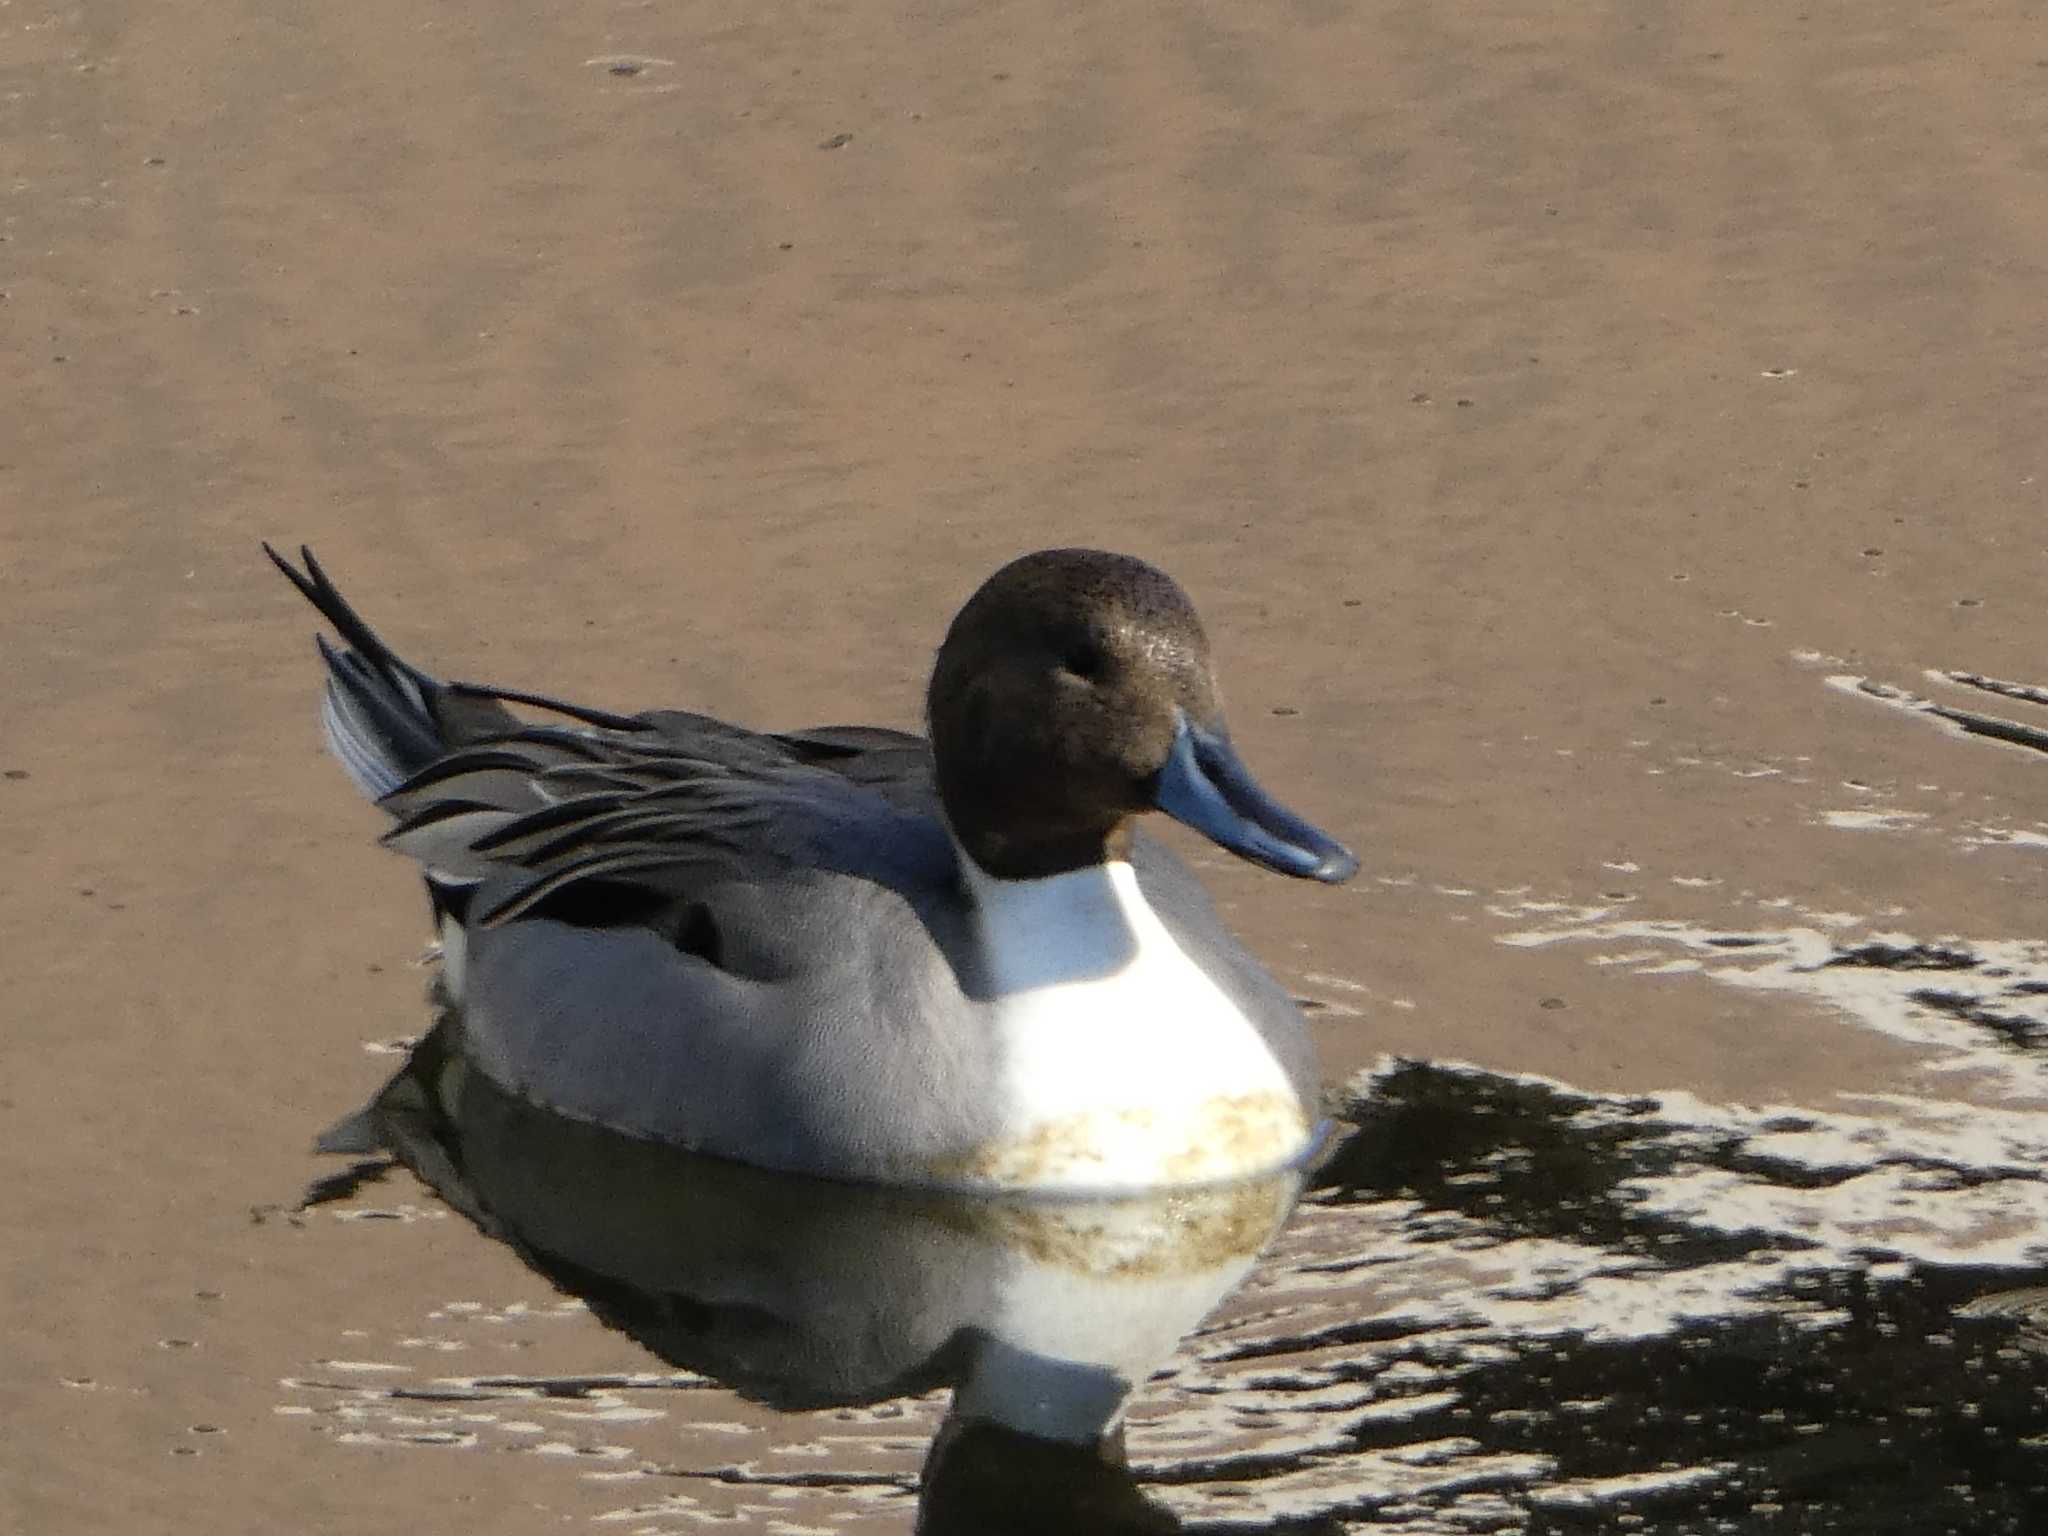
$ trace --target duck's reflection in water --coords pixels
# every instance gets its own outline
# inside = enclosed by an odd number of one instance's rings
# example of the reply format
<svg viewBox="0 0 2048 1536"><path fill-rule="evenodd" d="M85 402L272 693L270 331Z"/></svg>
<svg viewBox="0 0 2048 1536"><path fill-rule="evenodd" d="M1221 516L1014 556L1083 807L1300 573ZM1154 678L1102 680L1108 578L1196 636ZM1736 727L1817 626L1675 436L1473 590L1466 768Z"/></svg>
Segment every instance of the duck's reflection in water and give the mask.
<svg viewBox="0 0 2048 1536"><path fill-rule="evenodd" d="M874 1403L950 1387L952 1404L924 1462L917 1527L920 1532L1175 1531L1180 1523L1140 1492L1125 1463L1121 1420L1129 1398L1187 1334L1245 1275L1292 1211L1302 1180L1294 1171L1227 1187L1141 1198L1057 1200L963 1196L837 1183L766 1172L633 1139L549 1113L508 1093L442 1050L437 1031L371 1108L336 1140L386 1147L485 1232L509 1244L527 1264L658 1356L775 1408L802 1411Z"/></svg>
<svg viewBox="0 0 2048 1536"><path fill-rule="evenodd" d="M1285 1184L1151 1203L1014 1206L801 1183L661 1153L539 1116L470 1078L448 1115L428 1104L414 1072L383 1103L388 1137L432 1183L590 1307L664 1356L785 1408L850 1404L952 1386L952 1407L926 1458L920 1516L927 1531L1237 1531L1309 1536L1383 1525L1430 1533L1598 1531L2031 1536L2048 1525L2048 1117L2032 1109L1888 1099L1873 1116L1713 1105L1683 1094L1618 1099L1468 1068L1392 1062L1361 1084L1349 1135L1276 1240L1295 1191ZM739 1463L754 1515L768 1487L800 1499L811 1527L879 1517L893 1530L914 1447L888 1437L932 1418L916 1405L878 1435L816 1444L816 1456ZM509 1444L520 1392L557 1395L561 1382L477 1377L423 1388L299 1382L295 1410L442 1445L475 1413L473 1442ZM731 1525L743 1515L677 1498L637 1505L649 1531ZM725 1475L660 1469L652 1439L628 1488ZM1131 1469L1119 1454L1129 1408Z"/></svg>

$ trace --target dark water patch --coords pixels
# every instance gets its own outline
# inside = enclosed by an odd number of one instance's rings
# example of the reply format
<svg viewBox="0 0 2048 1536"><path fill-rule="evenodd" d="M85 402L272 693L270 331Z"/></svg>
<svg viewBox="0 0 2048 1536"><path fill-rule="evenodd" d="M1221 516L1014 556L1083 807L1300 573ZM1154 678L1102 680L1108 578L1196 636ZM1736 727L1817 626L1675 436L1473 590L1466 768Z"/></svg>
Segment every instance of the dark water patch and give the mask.
<svg viewBox="0 0 2048 1536"><path fill-rule="evenodd" d="M1895 971L1962 971L1975 969L1982 963L1978 957L1966 950L1938 944L1922 943L1905 945L1871 942L1840 950L1822 964L1822 968L1857 967Z"/></svg>
<svg viewBox="0 0 2048 1536"><path fill-rule="evenodd" d="M1813 1273L1759 1300L1764 1309L1749 1317L1700 1320L1657 1338L1598 1343L1581 1336L1512 1345L1509 1358L1460 1372L1456 1402L1355 1440L1362 1449L1456 1436L1475 1439L1485 1453L1537 1455L1553 1469L1529 1494L1528 1532L1628 1528L1653 1531L2020 1531L2048 1510L2048 1368L2011 1347L2011 1320L1957 1318L1958 1304L2032 1274L2013 1271L1922 1271L1889 1283L1854 1270ZM1656 1473L1701 1472L1657 1487Z"/></svg>
<svg viewBox="0 0 2048 1536"><path fill-rule="evenodd" d="M434 1387L414 1387L402 1386L389 1389L387 1395L392 1401L434 1403L466 1403L501 1401L506 1394L456 1386Z"/></svg>
<svg viewBox="0 0 2048 1536"><path fill-rule="evenodd" d="M1913 1002L1951 1018L1989 1030L2003 1043L2024 1050L2036 1049L2048 1040L2048 1022L2023 1015L2003 1012L1985 1005L1981 999L1967 994L1922 988L1909 994Z"/></svg>
<svg viewBox="0 0 2048 1536"><path fill-rule="evenodd" d="M480 1390L518 1393L556 1400L586 1400L598 1393L649 1390L673 1390L701 1384L691 1378L627 1375L614 1373L570 1376L495 1375L476 1378L473 1386Z"/></svg>
<svg viewBox="0 0 2048 1536"><path fill-rule="evenodd" d="M1728 1166L1746 1157L1738 1137L1700 1132L1661 1118L1654 1100L1604 1098L1565 1090L1551 1084L1406 1061L1375 1077L1370 1095L1345 1107L1356 1128L1313 1181L1318 1192L1341 1201L1413 1198L1432 1211L1452 1213L1503 1239L1539 1235L1650 1258L1661 1264L1691 1264L1737 1257L1756 1250L1810 1247L1794 1233L1710 1231L1659 1216L1630 1195L1627 1183L1697 1164ZM1463 1223L1443 1229L1445 1238L1469 1236Z"/></svg>
<svg viewBox="0 0 2048 1536"><path fill-rule="evenodd" d="M1949 1159L1885 1137L1875 1123L1802 1113L1693 1124L1674 1102L1608 1100L1535 1081L1409 1062L1376 1073L1357 1108L1365 1128L1331 1158L1273 1291L1318 1275L1354 1280L1205 1339L1203 1393L1261 1408L1271 1434L1313 1444L1290 1458L1241 1456L1230 1463L1243 1505L1316 1510L1264 1523L1222 1519L1207 1501L1189 1529L1284 1531L1390 1526L1425 1531L1740 1533L2036 1533L2048 1523L2048 1267L1958 1261L1978 1224L2030 1220L2042 1168L2007 1147L1978 1164L1960 1139ZM1682 1213L1694 1184L1719 1192L1693 1219ZM1533 1199L1547 1174L1567 1222ZM1519 1180L1530 1187L1496 1203L1471 1198ZM2048 1256L2048 1232L2032 1226L2031 1259ZM1814 1162L1773 1150L1790 1136ZM1955 1256L1944 1257L1943 1223L1957 1229ZM1509 1171L1505 1181L1468 1181L1472 1171ZM1444 1250L1473 1269L1460 1281Z"/></svg>

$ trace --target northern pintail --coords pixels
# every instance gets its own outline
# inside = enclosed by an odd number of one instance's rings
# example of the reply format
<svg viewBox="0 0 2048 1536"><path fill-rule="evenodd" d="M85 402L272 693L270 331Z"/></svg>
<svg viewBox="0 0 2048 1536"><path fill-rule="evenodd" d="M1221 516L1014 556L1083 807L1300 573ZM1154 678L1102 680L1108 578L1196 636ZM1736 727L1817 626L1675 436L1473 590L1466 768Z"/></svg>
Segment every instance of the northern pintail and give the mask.
<svg viewBox="0 0 2048 1536"><path fill-rule="evenodd" d="M383 841L422 864L443 946L441 988L459 1017L459 1054L499 1085L561 1115L776 1170L943 1188L1098 1192L1209 1184L1283 1168L1307 1155L1317 1136L1319 1081L1306 1024L1291 998L1229 934L1185 866L1133 825L1142 811L1161 810L1250 861L1287 875L1340 883L1358 868L1350 852L1265 794L1230 746L1202 626L1172 579L1137 558L1086 550L1046 550L1008 563L968 599L939 648L926 701L931 740L871 726L761 733L681 710L622 715L522 691L435 680L382 643L303 548L303 570L264 549L348 646L318 642L328 670L322 718L328 745L359 787L397 822ZM546 710L567 723L530 723L510 704Z"/></svg>

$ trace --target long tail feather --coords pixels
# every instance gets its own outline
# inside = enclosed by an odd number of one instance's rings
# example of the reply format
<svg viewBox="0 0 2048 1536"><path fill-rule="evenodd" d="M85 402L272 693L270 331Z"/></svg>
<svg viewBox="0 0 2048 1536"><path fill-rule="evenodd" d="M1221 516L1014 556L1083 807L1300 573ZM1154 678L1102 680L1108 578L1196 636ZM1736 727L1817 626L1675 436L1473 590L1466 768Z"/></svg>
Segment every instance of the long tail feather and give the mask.
<svg viewBox="0 0 2048 1536"><path fill-rule="evenodd" d="M348 645L339 651L322 636L315 640L329 673L321 717L328 747L359 788L373 800L386 796L451 747L433 706L444 685L405 661L386 645L343 597L307 547L301 546L302 571L266 542L262 545L269 558Z"/></svg>

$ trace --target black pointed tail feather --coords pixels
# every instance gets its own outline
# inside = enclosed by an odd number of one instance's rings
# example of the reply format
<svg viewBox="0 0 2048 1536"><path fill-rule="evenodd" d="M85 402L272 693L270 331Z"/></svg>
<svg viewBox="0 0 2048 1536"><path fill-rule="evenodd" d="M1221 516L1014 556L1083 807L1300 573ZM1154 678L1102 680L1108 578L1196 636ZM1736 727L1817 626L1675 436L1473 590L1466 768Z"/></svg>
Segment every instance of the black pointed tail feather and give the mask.
<svg viewBox="0 0 2048 1536"><path fill-rule="evenodd" d="M546 728L529 726L505 706L509 703L533 705L600 729L645 732L648 721L539 694L462 681L442 681L408 663L386 644L345 599L307 546L301 545L302 570L265 541L262 547L272 562L347 644L339 650L321 636L315 641L330 673L322 717L329 747L359 787L374 800L390 795L445 756L483 740Z"/></svg>
<svg viewBox="0 0 2048 1536"><path fill-rule="evenodd" d="M439 687L437 680L407 663L389 648L344 598L315 557L309 546L301 545L300 554L306 568L301 572L265 540L261 546L272 562L351 647L390 681L403 679L421 690Z"/></svg>
<svg viewBox="0 0 2048 1536"><path fill-rule="evenodd" d="M321 636L315 641L329 672L322 719L330 749L361 789L375 800L459 744L451 739L439 704L448 689L441 682L405 661L378 636L343 597L308 547L301 546L302 571L265 541L264 552L348 646L339 650Z"/></svg>

